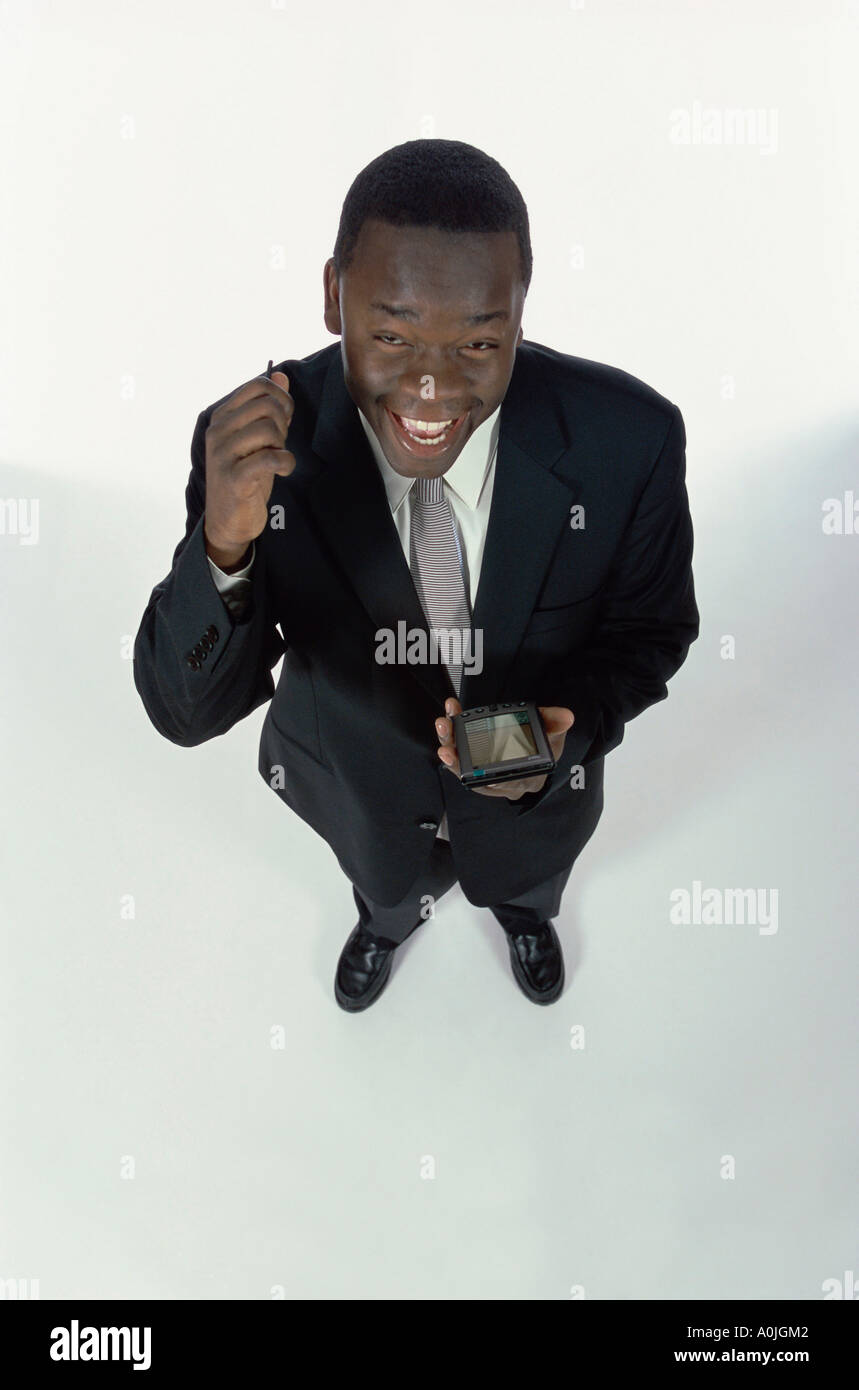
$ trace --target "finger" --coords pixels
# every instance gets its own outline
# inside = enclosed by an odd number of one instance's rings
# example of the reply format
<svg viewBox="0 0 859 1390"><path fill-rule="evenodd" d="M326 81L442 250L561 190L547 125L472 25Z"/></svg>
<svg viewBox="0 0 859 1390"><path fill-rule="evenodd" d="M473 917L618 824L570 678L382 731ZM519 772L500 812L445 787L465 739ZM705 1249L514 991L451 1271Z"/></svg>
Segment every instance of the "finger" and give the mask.
<svg viewBox="0 0 859 1390"><path fill-rule="evenodd" d="M287 408L289 419L291 419L294 412L294 400L289 391L289 379L286 373L279 371L274 371L268 381L277 388L277 398Z"/></svg>
<svg viewBox="0 0 859 1390"><path fill-rule="evenodd" d="M548 742L553 756L557 760L563 750L566 736L574 722L574 716L571 710L564 707L538 707L543 720Z"/></svg>
<svg viewBox="0 0 859 1390"><path fill-rule="evenodd" d="M573 711L566 707L546 707L538 706L538 710L542 718L547 735L551 733L566 733L574 722Z"/></svg>
<svg viewBox="0 0 859 1390"><path fill-rule="evenodd" d="M234 485L238 496L248 500L253 497L259 485L269 482L272 474L283 476L289 476L296 467L296 460L294 454L288 450L263 448L242 459L236 467Z"/></svg>
<svg viewBox="0 0 859 1390"><path fill-rule="evenodd" d="M462 773L453 735L451 719L447 717L439 717L435 724L436 732L439 739L439 745L438 754L441 762L458 776Z"/></svg>
<svg viewBox="0 0 859 1390"><path fill-rule="evenodd" d="M273 372L271 380L263 374L253 378L235 390L212 413L212 420L220 414L229 412L239 408L252 400L266 395L277 400L283 400L285 393L283 383L279 378L283 377L288 381L283 372Z"/></svg>
<svg viewBox="0 0 859 1390"><path fill-rule="evenodd" d="M213 413L209 428L216 438L228 438L258 421L271 420L276 427L282 443L286 436L294 413L294 399L276 383L262 379L263 389L259 395L240 403L231 400L228 408L220 407Z"/></svg>
<svg viewBox="0 0 859 1390"><path fill-rule="evenodd" d="M282 427L269 415L251 421L242 428L225 436L216 433L210 445L230 459L234 468L240 467L244 460L262 450L280 451L284 450L286 442Z"/></svg>
<svg viewBox="0 0 859 1390"><path fill-rule="evenodd" d="M437 752L440 760L448 770L454 773L457 777L461 777L461 769L459 759L454 747L450 746L440 746Z"/></svg>
<svg viewBox="0 0 859 1390"><path fill-rule="evenodd" d="M445 702L446 716L440 716L436 722L436 731L442 744L454 744L453 729L453 717L462 713L462 708L458 700L454 697L448 697Z"/></svg>
<svg viewBox="0 0 859 1390"><path fill-rule="evenodd" d="M445 745L449 745L453 744L453 728L451 719L446 717L439 717L436 721L435 725L436 731L440 744Z"/></svg>
<svg viewBox="0 0 859 1390"><path fill-rule="evenodd" d="M437 753L441 762L459 777L461 772L459 759L456 750L451 718L446 716L441 716L435 720L436 733L439 740L439 746ZM451 704L456 703L451 700Z"/></svg>

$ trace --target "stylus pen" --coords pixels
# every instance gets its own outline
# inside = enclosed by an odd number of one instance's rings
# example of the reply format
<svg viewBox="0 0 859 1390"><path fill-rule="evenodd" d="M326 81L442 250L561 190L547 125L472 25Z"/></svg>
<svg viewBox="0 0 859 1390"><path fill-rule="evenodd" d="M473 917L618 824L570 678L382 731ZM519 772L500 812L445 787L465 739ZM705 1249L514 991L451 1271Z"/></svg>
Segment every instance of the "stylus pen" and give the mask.
<svg viewBox="0 0 859 1390"><path fill-rule="evenodd" d="M273 363L273 359L269 359L268 365L265 376L270 380L272 375Z"/></svg>

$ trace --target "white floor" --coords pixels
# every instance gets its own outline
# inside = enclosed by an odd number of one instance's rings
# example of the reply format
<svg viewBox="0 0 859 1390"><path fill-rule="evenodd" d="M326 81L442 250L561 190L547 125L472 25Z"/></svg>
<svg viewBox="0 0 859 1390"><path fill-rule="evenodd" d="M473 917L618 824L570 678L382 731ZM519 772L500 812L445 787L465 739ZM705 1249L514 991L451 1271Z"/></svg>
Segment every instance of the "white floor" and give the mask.
<svg viewBox="0 0 859 1390"><path fill-rule="evenodd" d="M191 750L169 745L148 723L122 652L182 530L175 506L156 516L124 495L97 496L52 477L6 476L4 494L42 497L40 545L3 548L4 771L0 1278L38 1279L40 1297L494 1299L773 1298L821 1299L823 1281L857 1268L855 1157L856 1005L856 538L820 535L819 500L850 475L846 453L802 473L808 453L786 459L777 522L763 481L696 519L696 576L703 631L665 701L636 720L606 764L606 813L573 873L558 923L569 979L561 1002L538 1009L514 985L501 928L454 889L398 955L389 988L367 1013L348 1017L334 1003L331 980L339 951L356 918L349 885L328 848L281 805L255 772L261 709L223 738ZM697 880L705 887L778 889L778 930L764 935L753 925L671 925L668 894ZM736 635L737 660L719 658L722 634ZM133 895L134 920L121 918L123 895Z"/></svg>

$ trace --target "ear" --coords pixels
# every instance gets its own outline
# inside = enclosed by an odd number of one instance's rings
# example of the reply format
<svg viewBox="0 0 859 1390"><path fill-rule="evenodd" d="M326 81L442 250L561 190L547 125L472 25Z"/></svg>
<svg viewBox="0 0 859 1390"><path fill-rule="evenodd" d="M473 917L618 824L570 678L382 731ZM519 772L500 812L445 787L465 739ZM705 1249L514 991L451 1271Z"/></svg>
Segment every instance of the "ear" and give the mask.
<svg viewBox="0 0 859 1390"><path fill-rule="evenodd" d="M341 318L339 300L339 287L333 258L329 258L325 263L323 270L324 307L324 322L327 329L332 333L338 335L342 334Z"/></svg>

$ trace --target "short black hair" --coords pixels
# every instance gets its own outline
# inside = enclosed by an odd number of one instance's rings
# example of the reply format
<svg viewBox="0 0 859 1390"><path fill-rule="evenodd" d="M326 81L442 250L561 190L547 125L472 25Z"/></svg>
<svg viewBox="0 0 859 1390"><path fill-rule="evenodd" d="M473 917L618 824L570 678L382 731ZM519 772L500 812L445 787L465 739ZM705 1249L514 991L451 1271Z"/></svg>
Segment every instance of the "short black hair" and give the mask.
<svg viewBox="0 0 859 1390"><path fill-rule="evenodd" d="M351 264L363 221L371 218L399 226L432 227L451 232L515 231L519 246L523 283L526 293L532 276L532 256L527 208L518 187L498 161L472 145L456 140L415 138L381 153L356 176L347 193L343 204L333 255L335 270L338 276Z"/></svg>

